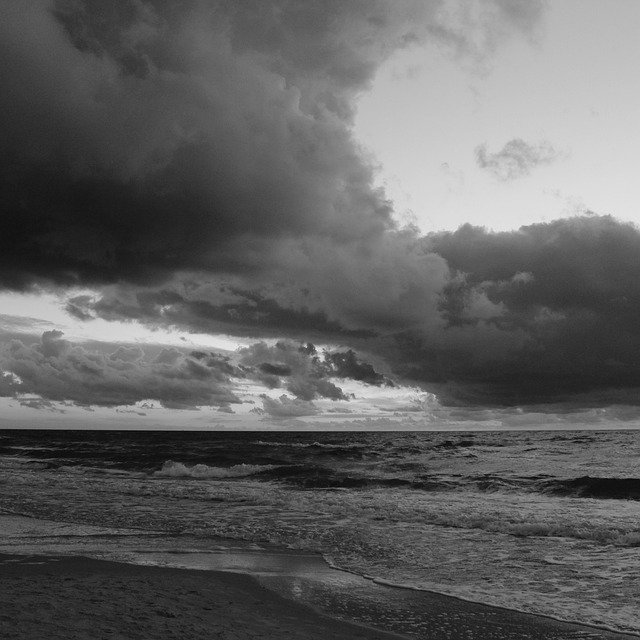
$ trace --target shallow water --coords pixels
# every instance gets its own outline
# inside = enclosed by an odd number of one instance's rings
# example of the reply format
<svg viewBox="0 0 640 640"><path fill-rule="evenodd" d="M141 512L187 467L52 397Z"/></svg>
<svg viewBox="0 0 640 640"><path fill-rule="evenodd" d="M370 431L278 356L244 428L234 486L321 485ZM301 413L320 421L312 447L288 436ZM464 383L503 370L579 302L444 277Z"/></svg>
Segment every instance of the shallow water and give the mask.
<svg viewBox="0 0 640 640"><path fill-rule="evenodd" d="M137 531L148 549L207 550L222 538L320 553L336 566L389 583L441 592L480 602L640 633L638 572L640 568L640 432L549 432L318 434L266 433L174 433L0 432L0 509L72 524L69 541L78 525L100 525ZM106 536L93 546L110 549Z"/></svg>

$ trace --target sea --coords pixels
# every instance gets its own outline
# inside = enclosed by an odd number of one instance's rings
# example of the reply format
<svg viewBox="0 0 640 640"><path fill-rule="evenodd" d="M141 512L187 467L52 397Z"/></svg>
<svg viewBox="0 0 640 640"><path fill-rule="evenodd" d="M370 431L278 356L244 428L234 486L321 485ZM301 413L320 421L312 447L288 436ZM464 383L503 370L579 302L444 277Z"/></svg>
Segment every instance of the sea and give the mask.
<svg viewBox="0 0 640 640"><path fill-rule="evenodd" d="M189 432L0 430L0 552L27 553L38 551L73 554L151 564L213 568L222 548L241 567L248 557L274 557L274 551L318 558L329 570L341 570L379 584L441 593L468 600L640 635L640 432L634 431L350 432Z"/></svg>

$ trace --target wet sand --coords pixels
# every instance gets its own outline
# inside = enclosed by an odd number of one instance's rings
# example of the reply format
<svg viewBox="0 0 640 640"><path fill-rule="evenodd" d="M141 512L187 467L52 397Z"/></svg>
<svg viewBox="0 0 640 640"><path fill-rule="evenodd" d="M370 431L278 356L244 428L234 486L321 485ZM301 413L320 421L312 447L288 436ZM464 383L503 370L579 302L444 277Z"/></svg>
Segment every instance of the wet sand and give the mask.
<svg viewBox="0 0 640 640"><path fill-rule="evenodd" d="M386 607L338 592L332 598L323 597L327 610L336 615L367 622L372 626L363 626L339 620L298 602L283 597L261 585L252 576L233 573L152 567L73 557L16 556L0 555L0 639L5 640L83 640L134 639L144 640L205 639L247 640L318 639L390 640L409 636L377 630L373 627L402 630L403 616L421 616L421 621L407 620L413 637L434 639L559 640L628 637L535 616L462 601L441 595L380 586ZM290 588L275 584L269 585L286 594Z"/></svg>
<svg viewBox="0 0 640 640"><path fill-rule="evenodd" d="M286 600L262 587L248 575L139 566L80 558L60 558L0 556L0 639L5 640L76 640L137 639L141 640L210 639L240 640L267 639L321 640L325 639L390 640L399 636L342 622L320 614L309 608Z"/></svg>

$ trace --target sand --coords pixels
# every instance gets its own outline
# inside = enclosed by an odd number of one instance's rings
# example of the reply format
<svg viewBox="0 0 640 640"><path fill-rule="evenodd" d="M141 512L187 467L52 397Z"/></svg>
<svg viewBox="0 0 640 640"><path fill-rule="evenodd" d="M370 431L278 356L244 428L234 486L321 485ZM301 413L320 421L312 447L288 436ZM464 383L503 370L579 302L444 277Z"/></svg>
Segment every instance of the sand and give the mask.
<svg viewBox="0 0 640 640"><path fill-rule="evenodd" d="M407 637L334 619L311 608L284 598L263 587L252 576L230 573L140 566L81 558L0 555L0 639L5 640L171 640L175 639L276 640L323 640L327 639L388 640ZM425 623L417 637L433 640L493 639L500 640L544 639L567 640L624 637L581 626L562 623L544 618L466 602L440 595L388 588L389 598L422 599L411 604L414 612L417 604L423 611Z"/></svg>
<svg viewBox="0 0 640 640"><path fill-rule="evenodd" d="M286 600L260 586L249 576L228 573L147 567L79 558L57 558L0 556L0 639L8 640L78 640L137 639L141 640L208 639L240 640L259 639L323 640L328 639L390 640L399 636L342 622L320 614L309 608Z"/></svg>

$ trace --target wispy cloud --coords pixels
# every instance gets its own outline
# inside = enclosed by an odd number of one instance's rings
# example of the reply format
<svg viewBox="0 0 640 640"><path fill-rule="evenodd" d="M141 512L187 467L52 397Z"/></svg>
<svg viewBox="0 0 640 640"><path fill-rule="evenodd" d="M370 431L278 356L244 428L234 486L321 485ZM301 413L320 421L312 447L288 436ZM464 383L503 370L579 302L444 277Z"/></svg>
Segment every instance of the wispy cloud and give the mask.
<svg viewBox="0 0 640 640"><path fill-rule="evenodd" d="M487 171L500 181L506 182L527 176L536 168L540 166L552 164L562 155L549 142L541 142L537 144L531 144L519 138L514 138L506 143L500 151L489 153L486 144L479 145L475 151L476 164L482 169Z"/></svg>

